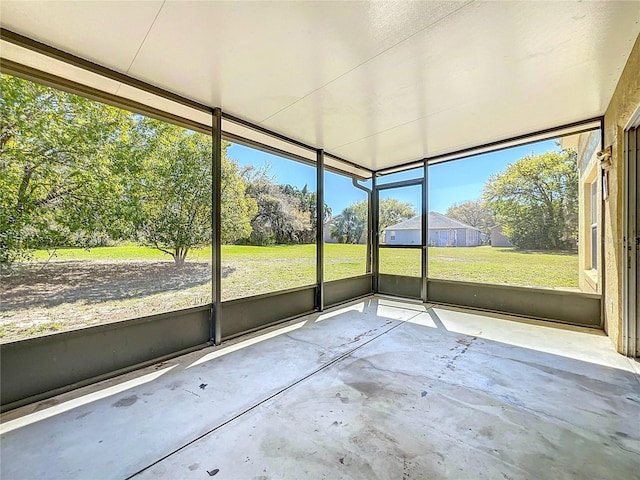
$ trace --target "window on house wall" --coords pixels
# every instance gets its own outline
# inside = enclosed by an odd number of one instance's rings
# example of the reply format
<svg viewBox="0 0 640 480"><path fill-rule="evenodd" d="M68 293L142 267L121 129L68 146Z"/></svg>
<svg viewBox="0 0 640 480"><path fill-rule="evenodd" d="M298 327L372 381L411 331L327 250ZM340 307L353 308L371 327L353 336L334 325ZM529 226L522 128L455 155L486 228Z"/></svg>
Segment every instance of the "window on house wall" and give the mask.
<svg viewBox="0 0 640 480"><path fill-rule="evenodd" d="M598 214L597 216L598 208L598 195L597 180L590 184L590 229L591 233L590 256L591 269L595 270L597 269L598 247L599 242L598 239Z"/></svg>
<svg viewBox="0 0 640 480"><path fill-rule="evenodd" d="M367 248L369 217L369 198L367 192L354 186L351 177L325 170L325 195L324 256L324 281L330 281L367 274Z"/></svg>
<svg viewBox="0 0 640 480"><path fill-rule="evenodd" d="M235 143L224 143L223 148L221 217L222 222L221 273L221 292L223 301L316 284L316 170L313 166Z"/></svg>
<svg viewBox="0 0 640 480"><path fill-rule="evenodd" d="M574 135L570 138L556 138L429 166L429 189L428 274L429 278L516 286L576 289L579 285L579 242L591 244L595 247L588 251L589 258L583 262L595 266L597 261L598 232L596 207L590 214L590 237L578 238L585 234L580 229L582 188L590 189L585 193L589 199L597 194L597 187L581 181L579 160L594 146L587 142L579 142ZM600 137L597 133L592 133L594 140Z"/></svg>
<svg viewBox="0 0 640 480"><path fill-rule="evenodd" d="M1 77L0 115L3 143L0 153L0 266L1 273L0 336L3 342L203 305L211 303L211 136L203 134L8 75Z"/></svg>
<svg viewBox="0 0 640 480"><path fill-rule="evenodd" d="M579 238L578 251L580 268L579 273L579 286L583 291L592 292L598 292L598 273L599 249L601 245L600 237L602 230L599 225L601 201L600 163L597 158L596 152L600 149L600 131L586 132L579 135L577 144L579 177L581 187L579 193Z"/></svg>

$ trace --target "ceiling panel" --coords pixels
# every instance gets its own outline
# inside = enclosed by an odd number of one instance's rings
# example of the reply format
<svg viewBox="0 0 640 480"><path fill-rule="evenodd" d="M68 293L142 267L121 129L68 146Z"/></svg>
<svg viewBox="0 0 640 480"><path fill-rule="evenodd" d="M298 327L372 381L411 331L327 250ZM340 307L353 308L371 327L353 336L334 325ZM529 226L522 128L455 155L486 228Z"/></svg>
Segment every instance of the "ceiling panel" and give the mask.
<svg viewBox="0 0 640 480"><path fill-rule="evenodd" d="M639 30L638 19L640 3L611 4L597 3L513 3L480 3L463 10L370 61L266 121L265 126L309 141L349 159L370 160L374 169L489 142L603 114Z"/></svg>
<svg viewBox="0 0 640 480"><path fill-rule="evenodd" d="M19 1L3 0L0 4L0 20L3 27L15 32L121 72L126 73L163 3L163 0L133 1Z"/></svg>
<svg viewBox="0 0 640 480"><path fill-rule="evenodd" d="M220 106L234 115L260 122L414 34L437 22L466 4L456 2L219 2L169 2L165 4L129 73L136 77L208 104Z"/></svg>

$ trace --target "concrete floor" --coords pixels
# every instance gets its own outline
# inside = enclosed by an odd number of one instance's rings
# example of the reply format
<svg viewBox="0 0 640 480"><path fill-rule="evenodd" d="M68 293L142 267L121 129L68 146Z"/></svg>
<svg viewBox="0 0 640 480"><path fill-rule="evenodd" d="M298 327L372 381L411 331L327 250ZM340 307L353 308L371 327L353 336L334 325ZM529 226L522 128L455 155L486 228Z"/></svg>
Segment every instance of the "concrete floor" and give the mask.
<svg viewBox="0 0 640 480"><path fill-rule="evenodd" d="M310 316L219 347L199 351L174 360L13 411L2 416L1 479L139 478L294 479L431 479L448 478L471 479L640 479L640 371L638 363L616 354L608 338L598 331L531 321L511 321L510 317L373 297L336 310Z"/></svg>

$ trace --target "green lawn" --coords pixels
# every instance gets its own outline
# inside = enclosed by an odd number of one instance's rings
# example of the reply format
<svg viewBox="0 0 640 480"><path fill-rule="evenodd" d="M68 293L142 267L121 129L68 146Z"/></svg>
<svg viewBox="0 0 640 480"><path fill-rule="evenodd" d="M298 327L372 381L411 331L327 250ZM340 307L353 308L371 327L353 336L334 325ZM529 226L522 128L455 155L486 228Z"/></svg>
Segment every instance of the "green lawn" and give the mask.
<svg viewBox="0 0 640 480"><path fill-rule="evenodd" d="M34 260L2 272L1 291L3 301L0 305L0 339L4 342L22 338L200 305L211 302L211 248L190 251L185 267L176 269L170 256L157 250L131 245L90 249L59 249L53 257L46 251L35 252ZM578 255L559 252L521 252L506 248L476 247L463 248L429 248L429 277L436 278L486 283L544 287L573 288L578 286ZM308 285L315 284L316 245L265 246L222 246L222 298L227 300ZM365 274L366 246L327 244L325 248L325 277L327 281ZM381 273L420 276L420 249L382 249L380 253Z"/></svg>
<svg viewBox="0 0 640 480"><path fill-rule="evenodd" d="M486 283L546 287L578 287L578 255L564 252L536 252L520 251L510 248L485 247L429 248L429 277L434 278ZM222 246L223 298L228 299L296 287L315 283L315 245L283 245L266 247L250 246ZM154 249L132 245L114 247L102 247L89 250L75 249L58 249L53 261L93 261L159 260L172 261L168 255ZM325 248L325 279L329 281L364 274L366 249L365 245L349 245L327 244ZM420 276L420 250L406 249L382 249L380 255L380 269L382 273L416 276ZM207 262L210 258L210 248L193 250L189 253L188 261ZM35 260L46 260L50 255L45 251L36 251Z"/></svg>
<svg viewBox="0 0 640 480"><path fill-rule="evenodd" d="M489 246L481 247L429 247L428 277L432 278L492 284L504 284L521 286L571 288L578 287L578 254L563 252L543 252L519 251L512 248L493 248ZM382 273L399 274L420 276L419 250L382 249L380 267Z"/></svg>

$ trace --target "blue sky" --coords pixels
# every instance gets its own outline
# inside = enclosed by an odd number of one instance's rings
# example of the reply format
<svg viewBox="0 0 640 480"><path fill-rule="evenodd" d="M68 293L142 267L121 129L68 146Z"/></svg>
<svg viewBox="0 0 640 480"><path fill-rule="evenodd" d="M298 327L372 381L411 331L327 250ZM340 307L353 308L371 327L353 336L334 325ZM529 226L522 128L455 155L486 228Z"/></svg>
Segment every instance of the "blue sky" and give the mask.
<svg viewBox="0 0 640 480"><path fill-rule="evenodd" d="M528 145L480 155L463 160L450 162L432 166L429 170L429 210L443 213L454 203L478 199L485 183L491 174L503 171L507 165L529 154L536 154L557 149L553 139ZM316 191L316 173L314 167L232 143L228 150L228 156L243 166L253 165L259 167L270 165L269 173L279 184L289 184L302 188L306 183L311 191ZM367 195L352 186L351 179L327 171L325 178L325 200L335 216L351 204L365 199ZM420 187L415 187L382 191L381 198L392 197L413 204L416 211L420 212ZM414 178L422 173L420 169L394 174L393 178L383 179L382 182Z"/></svg>
<svg viewBox="0 0 640 480"><path fill-rule="evenodd" d="M455 203L478 199L488 178L493 174L501 172L510 164L529 154L538 154L559 149L554 140L549 140L503 150L475 156L467 159L439 164L431 166L429 170L429 210L444 213L448 207Z"/></svg>

